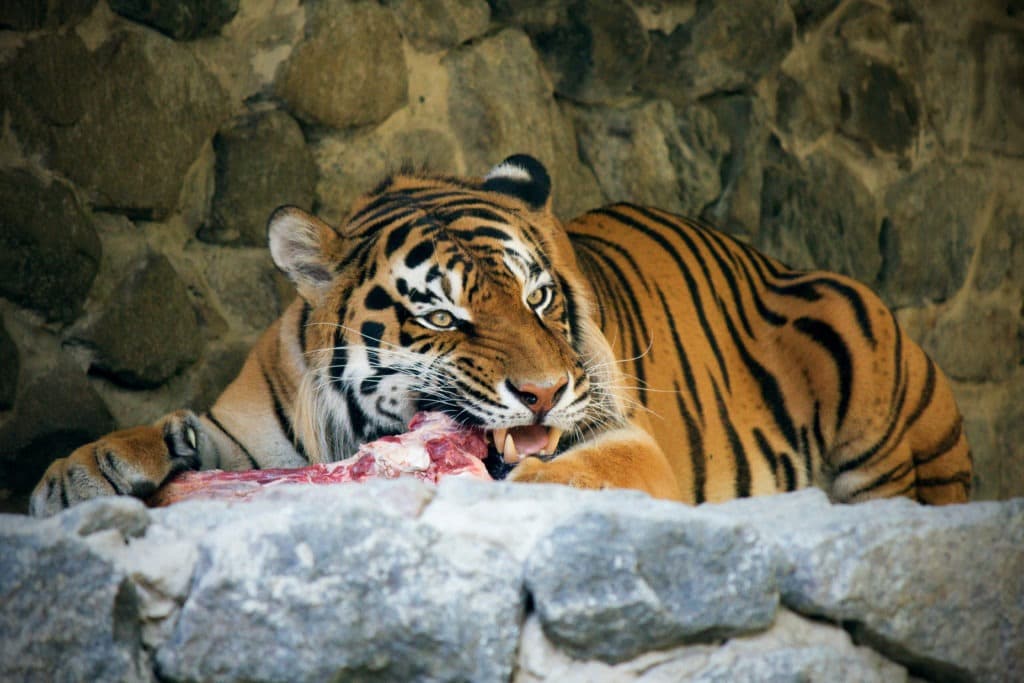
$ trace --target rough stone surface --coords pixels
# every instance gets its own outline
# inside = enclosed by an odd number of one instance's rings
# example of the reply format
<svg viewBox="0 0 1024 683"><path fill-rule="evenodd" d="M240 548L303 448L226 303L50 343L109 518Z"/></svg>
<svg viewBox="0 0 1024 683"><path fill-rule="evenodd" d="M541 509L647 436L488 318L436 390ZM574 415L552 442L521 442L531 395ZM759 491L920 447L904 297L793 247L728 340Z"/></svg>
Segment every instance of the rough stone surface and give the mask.
<svg viewBox="0 0 1024 683"><path fill-rule="evenodd" d="M175 207L186 171L226 114L227 102L223 89L188 50L153 32L124 30L113 35L93 52L89 52L75 33L51 34L31 42L18 53L10 72L15 131L54 166L92 194L94 205L134 215L164 217Z"/></svg>
<svg viewBox="0 0 1024 683"><path fill-rule="evenodd" d="M989 182L970 167L947 167L931 165L909 176L892 187L885 197L886 214L879 238L884 261L878 282L880 290L890 304L899 306L947 300L963 283L972 254L971 236L987 197L986 186Z"/></svg>
<svg viewBox="0 0 1024 683"><path fill-rule="evenodd" d="M899 500L832 506L820 490L689 509L626 491L577 491L566 487L448 480L436 488L413 479L329 487L281 486L250 502L194 501L151 511L135 500L115 497L89 501L46 521L0 514L0 566L0 674L5 680L48 676L70 680L363 680L663 682L676 681L904 681L910 675L928 680L1018 681L1022 656L1024 499L934 509ZM657 622L681 618L708 635L707 626L743 613L744 634L717 632L718 639L694 643L659 638ZM552 628L551 615L561 609L559 627L570 627L569 603L587 643L566 642ZM634 610L628 623L616 620L631 596L649 607L660 601L663 610Z"/></svg>
<svg viewBox="0 0 1024 683"><path fill-rule="evenodd" d="M379 122L406 103L407 95L407 71L401 46L398 24L391 12L372 3L324 3L316 6L307 27L309 34L296 48L280 73L276 86L279 93L301 119L337 128L345 128Z"/></svg>
<svg viewBox="0 0 1024 683"><path fill-rule="evenodd" d="M1024 156L1024 88L1018 75L1024 67L1024 32L1019 26L1014 30L997 30L982 38L975 38L984 75L981 85L981 91L975 99L973 141L976 146L999 154Z"/></svg>
<svg viewBox="0 0 1024 683"><path fill-rule="evenodd" d="M89 383L82 369L67 359L62 359L54 369L27 380L19 393L17 403L0 428L0 488L8 488L18 494L30 491L53 459L69 454L72 450L114 429L116 425L106 405Z"/></svg>
<svg viewBox="0 0 1024 683"><path fill-rule="evenodd" d="M130 387L144 387L157 385L196 361L202 350L201 333L184 284L165 256L153 254L141 269L126 276L119 286L114 301L90 327L84 338L97 349L92 369Z"/></svg>
<svg viewBox="0 0 1024 683"><path fill-rule="evenodd" d="M490 9L486 0L389 0L385 3L393 9L403 34L416 49L424 51L436 51L453 47L483 34L488 28L490 17Z"/></svg>
<svg viewBox="0 0 1024 683"><path fill-rule="evenodd" d="M218 0L214 2L207 0L179 0L175 2L162 2L158 0L110 0L109 4L111 9L121 15L149 26L177 40L189 40L200 37L216 34L220 28L234 17L238 10L239 0Z"/></svg>
<svg viewBox="0 0 1024 683"><path fill-rule="evenodd" d="M517 565L500 547L445 535L374 507L338 499L321 507L255 508L250 519L239 519L216 529L203 539L197 577L170 639L157 652L160 674L177 679L287 680L302 679L414 680L504 680L511 674L522 608ZM233 613L231 630L221 628L225 613Z"/></svg>
<svg viewBox="0 0 1024 683"><path fill-rule="evenodd" d="M134 584L112 563L97 553L74 531L61 532L62 519L54 519L33 525L25 524L25 518L14 515L0 515L0 585L0 678L7 680L93 680L154 681L154 677L142 647L138 614L138 597ZM60 609L53 609L59 596Z"/></svg>
<svg viewBox="0 0 1024 683"><path fill-rule="evenodd" d="M234 121L214 137L213 146L216 153L216 187L210 219L199 234L200 238L215 243L228 243L262 247L266 245L266 223L272 211L283 204L295 205L308 211L312 209L316 179L316 168L297 122L284 111L253 112Z"/></svg>
<svg viewBox="0 0 1024 683"><path fill-rule="evenodd" d="M559 520L550 533L537 542L525 565L525 581L547 637L577 658L619 662L647 651L673 646L689 640L707 639L763 629L772 622L778 601L774 555L760 547L757 538L738 525L729 525L678 506L667 506L662 510L646 509L638 513L584 512Z"/></svg>
<svg viewBox="0 0 1024 683"><path fill-rule="evenodd" d="M706 110L697 107L681 115L665 100L639 106L613 109L577 109L574 113L581 157L592 168L605 198L611 201L631 201L689 215L699 215L721 192L719 166L727 141L716 138L715 118Z"/></svg>
<svg viewBox="0 0 1024 683"><path fill-rule="evenodd" d="M735 91L744 84L757 80L780 63L791 45L793 34L792 14L784 0L757 0L738 4L709 3L700 6L692 19L669 34L652 33L650 56L639 81L639 88L656 96L665 98L677 103L684 103L716 91Z"/></svg>
<svg viewBox="0 0 1024 683"><path fill-rule="evenodd" d="M54 27L77 21L88 15L96 4L97 0L48 0L44 2L37 0L7 0L0 11L0 28L9 29L16 31L30 31L38 29Z"/></svg>
<svg viewBox="0 0 1024 683"><path fill-rule="evenodd" d="M567 4L562 20L555 24L531 32L531 36L552 79L557 93L573 100L591 103L614 101L630 94L646 59L650 47L648 37L632 7L628 3L618 0L595 3L578 0Z"/></svg>
<svg viewBox="0 0 1024 683"><path fill-rule="evenodd" d="M839 622L853 622L854 636L921 674L937 678L966 677L989 681L1018 680L1024 673L1024 573L1024 498L1003 504L985 503L929 509L903 499L879 501L868 506L832 506L818 489L780 498L740 500L720 506L718 510L757 528L766 542L784 550L788 567L780 574L782 601L794 611Z"/></svg>
<svg viewBox="0 0 1024 683"><path fill-rule="evenodd" d="M102 250L94 225L74 194L65 183L55 180L44 182L25 169L0 170L0 295L43 314L47 319L67 323L72 322L79 314L99 267Z"/></svg>
<svg viewBox="0 0 1024 683"><path fill-rule="evenodd" d="M17 390L20 366L20 360L17 346L11 338L1 317L0 320L0 359L4 359L0 363L0 412L12 408Z"/></svg>
<svg viewBox="0 0 1024 683"><path fill-rule="evenodd" d="M480 175L507 156L527 149L549 167L553 182L555 209L560 215L571 216L600 204L600 194L593 178L580 163L571 125L552 99L552 88L526 35L520 31L509 29L472 45L452 51L446 58L450 79L449 106L452 128L462 147L467 168Z"/></svg>
<svg viewBox="0 0 1024 683"><path fill-rule="evenodd" d="M865 282L874 282L883 261L879 253L875 204L867 190L841 163L818 152L801 162L776 147L764 162L761 222L757 243L766 252L795 267L802 268L822 268L843 273Z"/></svg>

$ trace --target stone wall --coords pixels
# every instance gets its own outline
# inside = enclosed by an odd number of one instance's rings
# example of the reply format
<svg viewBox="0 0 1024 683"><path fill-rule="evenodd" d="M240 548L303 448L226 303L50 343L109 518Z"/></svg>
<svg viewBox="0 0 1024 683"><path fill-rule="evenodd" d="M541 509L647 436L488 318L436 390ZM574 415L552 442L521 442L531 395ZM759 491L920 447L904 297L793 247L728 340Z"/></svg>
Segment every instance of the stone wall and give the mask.
<svg viewBox="0 0 1024 683"><path fill-rule="evenodd" d="M745 0L741 2L528 0L387 0L383 2L252 0L165 3L142 0L13 0L0 12L0 491L14 508L49 460L116 426L148 422L174 407L206 408L239 367L246 350L294 293L274 270L264 247L264 221L273 206L290 202L340 221L353 197L403 163L478 176L509 153L529 151L553 170L557 210L564 218L611 200L628 199L707 218L794 265L832 268L870 282L953 379L976 456L978 499L1024 495L1024 377L1022 339L1024 288L1024 5L1018 0Z"/></svg>
<svg viewBox="0 0 1024 683"><path fill-rule="evenodd" d="M546 485L518 485L449 479L436 488L413 479L320 487L286 486L266 490L247 503L189 502L153 511L131 498L93 500L45 521L0 514L0 680L226 681L511 681L515 683L719 681L1020 681L1024 676L1024 499L927 509L903 499L834 507L819 490L691 508L627 491L590 492Z"/></svg>

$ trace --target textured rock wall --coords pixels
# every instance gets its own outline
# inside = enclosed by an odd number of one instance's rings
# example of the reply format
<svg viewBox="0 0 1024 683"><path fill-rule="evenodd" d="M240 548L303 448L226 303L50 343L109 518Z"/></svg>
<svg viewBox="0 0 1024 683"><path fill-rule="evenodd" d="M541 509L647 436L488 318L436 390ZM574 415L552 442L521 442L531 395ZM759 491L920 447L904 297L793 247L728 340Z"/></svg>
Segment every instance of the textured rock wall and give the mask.
<svg viewBox="0 0 1024 683"><path fill-rule="evenodd" d="M1018 681L1024 671L1024 499L927 509L902 499L833 507L818 490L695 508L653 500L634 491L589 492L554 486L494 484L452 479L437 488L412 480L321 487L278 487L247 503L192 502L150 511L135 499L109 498L89 502L45 521L0 514L0 680L237 681L380 680L559 682L758 681Z"/></svg>
<svg viewBox="0 0 1024 683"><path fill-rule="evenodd" d="M353 197L403 163L478 175L509 153L528 151L550 165L555 181L558 210L564 217L611 200L629 199L707 218L795 265L837 269L873 284L953 379L977 460L979 499L1024 495L1024 376L1021 326L1024 297L1024 6L1017 0L744 0L737 2L528 0L388 0L384 2L261 0L168 3L143 0L13 0L0 9L0 489L13 507L49 460L117 425L149 422L175 406L206 407L239 367L249 345L294 294L272 267L263 244L265 216L279 203L294 203L340 221Z"/></svg>

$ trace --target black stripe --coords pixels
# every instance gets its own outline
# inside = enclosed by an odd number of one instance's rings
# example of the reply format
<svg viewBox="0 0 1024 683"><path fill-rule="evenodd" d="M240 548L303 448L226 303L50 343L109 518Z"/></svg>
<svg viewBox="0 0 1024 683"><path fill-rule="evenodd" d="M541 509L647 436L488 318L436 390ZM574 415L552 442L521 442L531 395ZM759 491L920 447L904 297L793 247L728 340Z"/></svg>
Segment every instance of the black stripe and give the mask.
<svg viewBox="0 0 1024 683"><path fill-rule="evenodd" d="M838 403L835 430L838 434L848 412L851 398L853 367L852 356L849 348L842 336L830 325L820 320L807 317L801 317L794 321L794 327L826 350L835 364L838 376Z"/></svg>
<svg viewBox="0 0 1024 683"><path fill-rule="evenodd" d="M789 455L785 453L781 453L777 456L782 465L784 471L786 483L784 491L794 491L797 487L797 478L795 468Z"/></svg>
<svg viewBox="0 0 1024 683"><path fill-rule="evenodd" d="M695 504L702 504L706 499L705 491L707 473L702 433L683 401L678 383L674 383L676 394L677 404L686 432L693 477L693 493Z"/></svg>
<svg viewBox="0 0 1024 683"><path fill-rule="evenodd" d="M261 469L260 465L241 442L228 430L224 426L213 414L212 410L202 415L205 417L237 446L245 456L251 465L251 469Z"/></svg>
<svg viewBox="0 0 1024 683"><path fill-rule="evenodd" d="M690 362L672 317L665 297L659 286L655 288L665 314L665 318L670 330L678 359L684 376L684 380L698 415L703 424L704 420L703 405L699 393L696 379Z"/></svg>
<svg viewBox="0 0 1024 683"><path fill-rule="evenodd" d="M963 423L962 418L957 420L947 433L943 437L931 450L928 454L919 456L916 452L913 456L914 463L919 466L936 460L949 452L961 440Z"/></svg>
<svg viewBox="0 0 1024 683"><path fill-rule="evenodd" d="M962 471L950 477L917 479L917 487L933 487L956 484L960 484L969 490L971 482L970 474Z"/></svg>
<svg viewBox="0 0 1024 683"><path fill-rule="evenodd" d="M908 427L916 423L916 422L930 404L932 400L936 383L936 368L934 362L926 356L925 358L927 371L926 374L925 384L923 388L916 407L906 419L906 423Z"/></svg>
<svg viewBox="0 0 1024 683"><path fill-rule="evenodd" d="M760 428L754 428L753 435L759 451L769 466L775 477L776 487L780 488L778 477L778 467L779 461L776 455L764 434Z"/></svg>
<svg viewBox="0 0 1024 683"><path fill-rule="evenodd" d="M280 429L286 436L288 440L301 458L308 462L309 460L303 445L296 435L290 420L285 413L283 405L280 400L276 388L272 382L264 367L260 363L260 370L263 377L272 400L274 412L276 418Z"/></svg>
<svg viewBox="0 0 1024 683"><path fill-rule="evenodd" d="M434 253L434 243L430 240L424 240L411 248L406 255L404 261L406 266L411 269L415 269L429 259Z"/></svg>
<svg viewBox="0 0 1024 683"><path fill-rule="evenodd" d="M298 330L300 349L305 353L307 350L307 327L309 316L312 310L310 305L304 302L300 312Z"/></svg>
<svg viewBox="0 0 1024 683"><path fill-rule="evenodd" d="M880 487L892 481L897 481L910 473L913 468L913 463L909 461L901 461L892 468L874 478L874 479L844 496L847 499L851 500Z"/></svg>
<svg viewBox="0 0 1024 683"><path fill-rule="evenodd" d="M737 497L749 497L751 490L751 477L749 465L743 446L729 416L717 382L711 377L711 383L715 396L720 420L726 432L732 454L736 467L736 475L735 488Z"/></svg>
<svg viewBox="0 0 1024 683"><path fill-rule="evenodd" d="M822 277L814 282L832 290L844 297L853 308L862 333L873 349L878 344L873 332L869 313L861 295L854 287L840 282L832 277Z"/></svg>

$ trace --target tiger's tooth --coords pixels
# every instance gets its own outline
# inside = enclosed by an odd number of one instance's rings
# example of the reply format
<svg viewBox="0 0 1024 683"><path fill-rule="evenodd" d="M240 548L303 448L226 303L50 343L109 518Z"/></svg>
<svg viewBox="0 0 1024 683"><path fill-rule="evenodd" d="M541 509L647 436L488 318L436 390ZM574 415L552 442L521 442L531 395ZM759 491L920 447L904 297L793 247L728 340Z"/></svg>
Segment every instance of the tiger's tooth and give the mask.
<svg viewBox="0 0 1024 683"><path fill-rule="evenodd" d="M503 455L504 453L508 429L504 428L499 428L492 431L491 433L495 447L499 454Z"/></svg>
<svg viewBox="0 0 1024 683"><path fill-rule="evenodd" d="M564 431L556 427L550 427L548 433L548 440L542 452L543 455L550 455L555 453L557 449L559 441Z"/></svg>
<svg viewBox="0 0 1024 683"><path fill-rule="evenodd" d="M506 464L514 464L519 462L520 458L516 448L514 440L511 434L505 436L503 452L503 459Z"/></svg>

